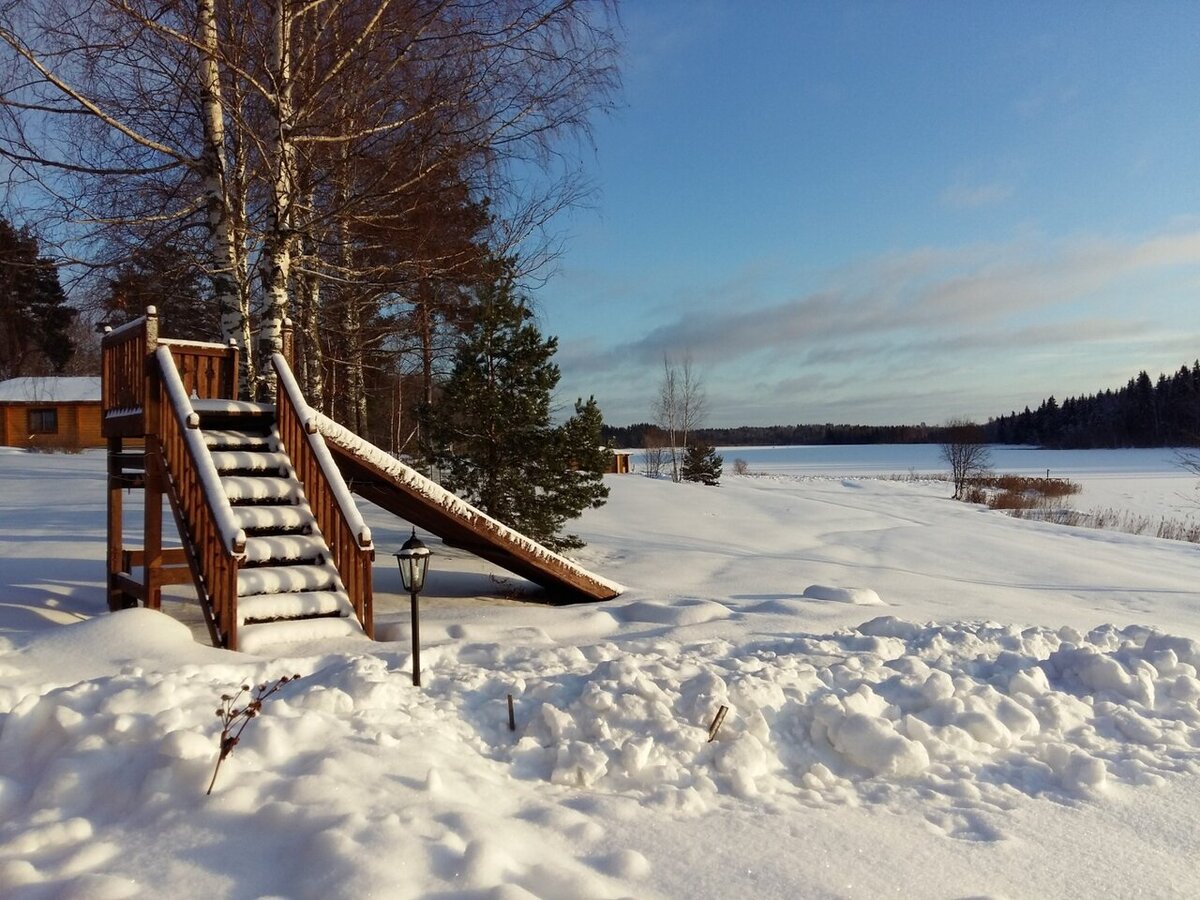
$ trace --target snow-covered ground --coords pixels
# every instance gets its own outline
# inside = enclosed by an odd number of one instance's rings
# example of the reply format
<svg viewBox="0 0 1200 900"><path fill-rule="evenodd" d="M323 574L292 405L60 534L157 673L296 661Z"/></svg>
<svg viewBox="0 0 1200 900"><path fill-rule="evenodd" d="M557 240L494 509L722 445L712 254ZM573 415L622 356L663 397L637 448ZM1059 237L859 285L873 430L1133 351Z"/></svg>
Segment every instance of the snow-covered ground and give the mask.
<svg viewBox="0 0 1200 900"><path fill-rule="evenodd" d="M625 596L605 604L560 608L476 596L521 593L522 584L434 546L434 571L422 611L424 689L412 687L407 610L390 554L408 528L374 508L364 510L379 549L375 580L384 642L294 648L288 657L251 657L206 648L187 625L149 610L103 611L104 455L49 456L0 451L0 897L199 897L1059 897L1200 895L1194 861L1200 848L1200 549L1194 545L1024 521L947 500L945 484L855 477L922 467L791 466L747 458L755 477L726 476L720 489L613 476L610 503L581 520L582 564L629 587ZM1145 488L1183 499L1192 482L1168 464L1111 453L1077 466L1031 465L1085 481L1080 504L1158 507ZM220 695L295 672L303 676L269 699L223 766L212 796L204 795L217 755ZM708 728L721 705L730 711L711 743ZM517 728L509 731L507 695L512 694Z"/></svg>

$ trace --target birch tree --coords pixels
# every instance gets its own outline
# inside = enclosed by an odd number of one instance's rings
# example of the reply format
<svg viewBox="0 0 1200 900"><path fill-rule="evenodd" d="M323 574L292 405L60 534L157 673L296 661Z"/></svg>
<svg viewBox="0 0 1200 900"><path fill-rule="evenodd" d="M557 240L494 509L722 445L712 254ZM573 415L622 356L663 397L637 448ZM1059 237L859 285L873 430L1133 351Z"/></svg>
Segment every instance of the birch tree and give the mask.
<svg viewBox="0 0 1200 900"><path fill-rule="evenodd" d="M534 274L553 257L555 245L548 228L556 213L582 196L570 161L572 141L586 137L590 116L609 106L616 83L613 7L602 0L269 0L261 5L222 0L0 0L0 73L10 87L0 98L0 155L10 166L10 179L38 187L72 241L70 256L84 264L120 263L120 252L150 235L190 253L209 280L214 334L241 345L251 378L255 357L249 338L256 324L264 348L277 348L283 318L298 315L310 350L306 385L322 387L332 323L344 332L354 383L348 400L359 419L364 406L366 329L388 316L397 324L427 321L429 338L418 343L431 360L442 298L458 302L457 287L476 275L489 258L520 258ZM478 208L487 214L466 238L441 223ZM395 239L430 214L440 223L418 240Z"/></svg>
<svg viewBox="0 0 1200 900"><path fill-rule="evenodd" d="M666 439L671 465L672 478L676 483L681 480L681 459L688 446L689 435L701 426L706 412L707 399L702 379L695 369L690 353L686 353L679 364L664 354L663 373L655 406L656 420Z"/></svg>

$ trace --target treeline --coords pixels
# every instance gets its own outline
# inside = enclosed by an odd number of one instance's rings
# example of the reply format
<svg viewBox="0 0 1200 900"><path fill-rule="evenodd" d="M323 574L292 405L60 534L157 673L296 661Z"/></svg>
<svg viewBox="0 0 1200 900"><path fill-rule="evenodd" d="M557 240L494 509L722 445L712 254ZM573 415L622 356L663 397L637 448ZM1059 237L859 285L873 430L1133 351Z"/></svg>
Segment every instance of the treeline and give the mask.
<svg viewBox="0 0 1200 900"><path fill-rule="evenodd" d="M1122 388L1086 396L1069 397L1060 404L1052 395L1033 410L1029 408L990 420L983 428L987 442L1006 444L1031 444L1055 448L1104 448L1186 446L1200 446L1200 360L1189 367L1184 365L1172 375L1160 374L1156 382L1143 370Z"/></svg>
<svg viewBox="0 0 1200 900"><path fill-rule="evenodd" d="M697 440L715 446L769 446L841 444L922 443L935 442L940 439L942 428L923 425L873 426L840 424L798 425L744 426L725 428L699 428L694 433ZM655 425L648 422L625 426L604 426L603 437L608 445L615 448L642 448L662 445L662 431Z"/></svg>
<svg viewBox="0 0 1200 900"><path fill-rule="evenodd" d="M1160 374L1156 382L1143 370L1122 388L1064 400L1061 405L1052 395L1035 408L991 418L981 428L986 443L1035 445L1065 449L1185 446L1200 446L1200 360L1183 366L1172 375ZM873 426L834 424L751 426L696 429L696 439L714 446L757 446L940 443L947 437L945 427L921 425ZM624 426L603 426L602 435L608 447L635 448L664 446L663 431L650 422Z"/></svg>

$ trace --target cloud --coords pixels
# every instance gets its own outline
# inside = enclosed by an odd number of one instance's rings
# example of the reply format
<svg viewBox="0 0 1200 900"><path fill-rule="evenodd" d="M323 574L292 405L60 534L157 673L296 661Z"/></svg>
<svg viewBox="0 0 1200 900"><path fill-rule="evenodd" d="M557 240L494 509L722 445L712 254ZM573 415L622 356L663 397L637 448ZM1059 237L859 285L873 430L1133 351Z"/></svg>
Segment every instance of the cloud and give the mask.
<svg viewBox="0 0 1200 900"><path fill-rule="evenodd" d="M1012 198L1015 188L1010 184L998 182L975 184L967 184L959 182L952 185L943 191L940 198L943 205L951 209L964 210L973 210L998 206Z"/></svg>
<svg viewBox="0 0 1200 900"><path fill-rule="evenodd" d="M754 302L762 290L744 292L724 304L681 304L670 318L622 345L595 339L563 343L559 359L565 375L589 384L612 386L625 403L642 393L646 409L664 357L689 352L708 377L714 417L720 409L722 422L809 421L818 409L844 409L836 421L939 421L951 414L986 415L1002 412L997 399L1028 390L1032 403L1049 393L1086 392L1107 386L1097 381L1104 365L1127 359L1132 373L1160 358L1168 370L1183 362L1165 355L1168 346L1195 345L1200 330L1178 321L1178 305L1192 292L1200 271L1200 227L1191 227L1129 240L1089 238L1054 241L1027 236L1010 242L950 248L925 247L878 257L825 275L821 288L773 303ZM934 406L953 402L956 406L940 414ZM819 396L818 408L807 401Z"/></svg>

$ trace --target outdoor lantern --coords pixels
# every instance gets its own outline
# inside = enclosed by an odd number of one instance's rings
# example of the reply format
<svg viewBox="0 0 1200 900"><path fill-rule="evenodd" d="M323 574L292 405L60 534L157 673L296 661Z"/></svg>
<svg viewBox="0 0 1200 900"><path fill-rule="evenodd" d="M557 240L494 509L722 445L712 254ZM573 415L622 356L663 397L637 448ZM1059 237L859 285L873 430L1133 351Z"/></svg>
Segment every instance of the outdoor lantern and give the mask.
<svg viewBox="0 0 1200 900"><path fill-rule="evenodd" d="M405 590L413 594L419 594L423 589L427 571L428 563L431 552L416 535L414 527L411 537L402 546L401 550L395 554L399 565L402 583Z"/></svg>
<svg viewBox="0 0 1200 900"><path fill-rule="evenodd" d="M403 588L410 593L413 649L413 685L421 686L419 651L419 619L418 596L424 586L431 551L417 538L414 527L411 536L396 554Z"/></svg>

